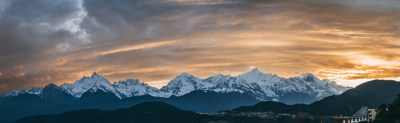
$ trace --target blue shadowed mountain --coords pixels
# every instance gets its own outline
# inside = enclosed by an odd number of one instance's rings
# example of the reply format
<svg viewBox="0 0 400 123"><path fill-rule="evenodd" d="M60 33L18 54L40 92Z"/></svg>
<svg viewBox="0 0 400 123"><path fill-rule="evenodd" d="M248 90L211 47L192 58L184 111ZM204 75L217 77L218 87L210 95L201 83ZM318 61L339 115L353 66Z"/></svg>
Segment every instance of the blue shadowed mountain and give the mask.
<svg viewBox="0 0 400 123"><path fill-rule="evenodd" d="M321 80L311 74L305 74L299 77L285 78L280 77L274 74L264 73L260 71L256 68L246 73L237 76L223 75L216 75L205 79L201 79L187 73L183 73L172 80L165 86L160 89L155 88L134 79L129 79L111 84L108 80L95 73L89 77L85 77L70 84L66 83L59 86L50 84L43 88L39 87L34 87L26 89L9 91L1 95L0 102L0 119L7 123L23 117L40 114L49 114L60 113L68 111L86 109L99 109L110 110L120 108L126 108L139 103L151 101L162 101L182 109L198 112L207 113L223 110L229 110L241 106L246 106L255 104L261 101L273 101L282 102L288 104L308 104L328 96L340 94L349 88L338 85L334 82L327 80ZM37 102L25 106L25 102L32 102ZM17 113L23 110L25 113ZM27 107L18 107L22 105Z"/></svg>

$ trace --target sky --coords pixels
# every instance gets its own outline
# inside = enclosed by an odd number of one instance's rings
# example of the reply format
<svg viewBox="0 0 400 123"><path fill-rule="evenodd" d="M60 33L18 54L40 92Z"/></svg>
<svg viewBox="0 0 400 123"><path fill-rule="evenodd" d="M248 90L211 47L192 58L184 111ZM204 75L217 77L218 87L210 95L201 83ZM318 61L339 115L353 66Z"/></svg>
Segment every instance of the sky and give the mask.
<svg viewBox="0 0 400 123"><path fill-rule="evenodd" d="M339 84L353 87L363 82L373 79L391 79L400 80L400 1L396 0L200 0L41 0L0 0L0 92L34 86L42 86L52 83L59 85L65 83L71 83L85 76L90 76L94 71L106 78L111 82L133 78L158 88L165 85L176 76L184 72L203 78L217 74L224 74L237 75L257 68L266 73L273 73L283 77L299 76L303 73L311 73L321 78L335 81Z"/></svg>

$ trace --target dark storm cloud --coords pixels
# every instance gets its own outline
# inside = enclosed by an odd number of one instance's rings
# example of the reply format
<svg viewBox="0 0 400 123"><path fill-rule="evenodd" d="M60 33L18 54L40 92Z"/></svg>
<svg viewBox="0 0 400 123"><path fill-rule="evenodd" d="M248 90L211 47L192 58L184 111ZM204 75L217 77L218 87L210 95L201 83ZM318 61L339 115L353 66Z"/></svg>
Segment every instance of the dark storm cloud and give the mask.
<svg viewBox="0 0 400 123"><path fill-rule="evenodd" d="M30 76L24 69L30 66L28 64L36 64L39 62L48 60L55 57L49 57L45 53L57 49L63 44L70 45L79 44L79 39L75 33L70 31L67 22L76 15L78 5L76 1L70 1L34 0L30 1L20 0L13 0L11 1L5 0L1 2L2 10L0 16L0 71L3 74L0 77L0 82L7 85L8 88L16 88L27 85L32 85L33 79L42 76L46 76L47 72L41 74L40 69L47 69L42 67L32 68L41 75L35 76ZM16 66L22 66L18 69L15 69ZM25 75L21 76L23 72Z"/></svg>
<svg viewBox="0 0 400 123"><path fill-rule="evenodd" d="M247 1L237 0L207 0L203 1L191 0L120 0L116 1L104 0L60 0L56 1L48 0L0 0L0 92L11 89L33 86L41 86L51 82L59 84L66 82L71 82L95 71L113 81L129 78L137 78L158 87L165 85L167 81L182 72L187 72L203 77L215 74L236 74L246 71L251 67L258 67L266 71L287 77L296 75L300 72L317 73L323 77L341 70L346 71L359 68L357 64L366 63L365 58L373 58L378 63L373 65L383 67L400 67L399 59L400 9L398 1L392 0L377 1L369 0L334 1L324 0L319 1L307 0L251 0ZM384 77L397 77L396 70L387 68L387 73ZM357 77L348 77L349 80Z"/></svg>

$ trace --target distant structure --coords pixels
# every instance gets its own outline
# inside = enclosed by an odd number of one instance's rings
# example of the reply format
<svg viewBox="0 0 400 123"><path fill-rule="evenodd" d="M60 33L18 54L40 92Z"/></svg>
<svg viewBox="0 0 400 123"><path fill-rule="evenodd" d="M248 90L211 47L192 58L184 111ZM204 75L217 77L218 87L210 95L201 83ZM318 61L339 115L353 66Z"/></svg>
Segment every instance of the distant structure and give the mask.
<svg viewBox="0 0 400 123"><path fill-rule="evenodd" d="M375 118L377 114L376 109L368 109L368 116L370 120L367 121L371 121L375 120Z"/></svg>
<svg viewBox="0 0 400 123"><path fill-rule="evenodd" d="M352 116L342 116L342 115L331 117L334 119L334 123L358 123L364 121L373 122L371 121L375 120L376 114L377 114L376 109L369 109L365 106L366 107L363 107Z"/></svg>

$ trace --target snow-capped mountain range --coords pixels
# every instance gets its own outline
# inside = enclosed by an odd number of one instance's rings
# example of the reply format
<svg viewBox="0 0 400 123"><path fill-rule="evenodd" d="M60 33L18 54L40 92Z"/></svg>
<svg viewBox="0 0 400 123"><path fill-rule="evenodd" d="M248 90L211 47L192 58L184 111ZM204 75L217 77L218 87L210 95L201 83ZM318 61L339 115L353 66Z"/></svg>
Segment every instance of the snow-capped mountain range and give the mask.
<svg viewBox="0 0 400 123"><path fill-rule="evenodd" d="M106 79L94 73L91 77L84 77L71 84L66 83L59 86L60 89L76 98L80 98L85 92L96 92L100 90L108 93L112 93L116 96L121 99L135 96L150 95L154 97L163 97L167 98L173 96L181 96L189 93L195 90L212 91L222 93L237 92L244 93L257 99L267 101L285 101L288 97L305 96L310 97L313 99L318 100L331 95L337 95L351 88L349 87L344 87L336 84L335 82L327 80L321 80L313 75L311 74L303 74L302 76L287 78L280 77L274 74L264 73L255 68L249 72L237 76L223 75L215 75L205 79L201 79L187 73L183 73L173 79L165 86L160 89L155 88L140 82L136 79L128 79L124 81L115 82L112 84ZM31 87L31 88L19 90L13 90L2 94L1 96L15 96L26 93L38 95L42 93L43 87Z"/></svg>

